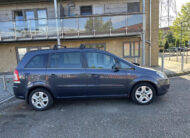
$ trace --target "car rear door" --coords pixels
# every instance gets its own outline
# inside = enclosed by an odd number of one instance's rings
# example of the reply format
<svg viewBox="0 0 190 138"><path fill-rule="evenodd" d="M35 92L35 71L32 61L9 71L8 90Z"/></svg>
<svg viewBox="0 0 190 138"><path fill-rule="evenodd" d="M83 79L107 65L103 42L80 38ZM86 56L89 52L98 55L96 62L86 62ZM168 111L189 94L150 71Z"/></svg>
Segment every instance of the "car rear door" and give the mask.
<svg viewBox="0 0 190 138"><path fill-rule="evenodd" d="M22 67L17 70L19 70L19 74L21 77L20 76L22 87L23 85L22 89L29 89L34 86L41 86L45 84L46 84L46 68L47 64L48 54L44 53L40 54L34 54L30 53L30 56L27 56L26 59L22 60L22 63L18 66ZM25 88L26 87L28 88Z"/></svg>
<svg viewBox="0 0 190 138"><path fill-rule="evenodd" d="M49 64L47 70L48 83L49 83L55 94L58 98L68 97L83 96L84 94L84 89L87 85L85 75L85 71L83 67L83 64L82 55L80 51L78 52L59 52L53 53L49 55Z"/></svg>

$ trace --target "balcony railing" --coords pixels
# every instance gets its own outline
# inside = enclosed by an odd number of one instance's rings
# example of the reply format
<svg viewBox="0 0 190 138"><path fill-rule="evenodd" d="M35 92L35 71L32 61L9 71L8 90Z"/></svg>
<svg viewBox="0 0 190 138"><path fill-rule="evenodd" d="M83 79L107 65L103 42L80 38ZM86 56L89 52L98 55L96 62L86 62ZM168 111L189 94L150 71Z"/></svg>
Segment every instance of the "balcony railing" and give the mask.
<svg viewBox="0 0 190 138"><path fill-rule="evenodd" d="M100 37L120 36L135 35L140 34L142 33L143 15L141 14L135 14L133 15L122 15L104 16L100 16L80 17L70 18L58 19L59 27L59 32L60 38L65 39L83 38ZM12 41L33 40L54 39L57 37L56 26L56 20L54 19L38 19L38 20L16 21L6 21L0 22L0 42L7 41Z"/></svg>

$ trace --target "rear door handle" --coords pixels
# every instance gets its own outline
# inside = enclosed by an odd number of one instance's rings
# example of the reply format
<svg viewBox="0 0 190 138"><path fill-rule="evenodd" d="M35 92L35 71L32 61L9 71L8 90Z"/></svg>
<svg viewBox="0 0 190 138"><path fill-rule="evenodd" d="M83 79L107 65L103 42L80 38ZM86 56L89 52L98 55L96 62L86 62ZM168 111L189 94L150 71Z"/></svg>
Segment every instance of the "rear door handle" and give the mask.
<svg viewBox="0 0 190 138"><path fill-rule="evenodd" d="M29 76L31 74L29 73L24 73L25 76Z"/></svg>

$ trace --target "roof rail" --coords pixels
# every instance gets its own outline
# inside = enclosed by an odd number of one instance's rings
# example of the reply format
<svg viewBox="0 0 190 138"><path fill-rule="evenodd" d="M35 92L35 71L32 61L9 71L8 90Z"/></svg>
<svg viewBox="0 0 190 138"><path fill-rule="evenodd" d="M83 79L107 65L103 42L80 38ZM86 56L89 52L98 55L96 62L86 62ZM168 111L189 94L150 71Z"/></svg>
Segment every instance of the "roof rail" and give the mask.
<svg viewBox="0 0 190 138"><path fill-rule="evenodd" d="M62 46L64 48L68 48L66 46Z"/></svg>
<svg viewBox="0 0 190 138"><path fill-rule="evenodd" d="M58 45L54 45L53 50L58 50Z"/></svg>
<svg viewBox="0 0 190 138"><path fill-rule="evenodd" d="M81 44L80 47L80 49L85 49L86 48L84 44Z"/></svg>
<svg viewBox="0 0 190 138"><path fill-rule="evenodd" d="M65 48L68 48L66 46L58 45L54 45L53 50L58 50L58 46Z"/></svg>

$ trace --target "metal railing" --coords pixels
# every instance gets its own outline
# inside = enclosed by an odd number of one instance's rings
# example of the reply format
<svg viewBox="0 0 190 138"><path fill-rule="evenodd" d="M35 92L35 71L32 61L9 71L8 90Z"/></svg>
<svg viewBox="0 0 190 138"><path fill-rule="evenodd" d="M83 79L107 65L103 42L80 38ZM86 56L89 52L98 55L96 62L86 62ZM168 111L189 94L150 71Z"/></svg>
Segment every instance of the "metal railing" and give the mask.
<svg viewBox="0 0 190 138"><path fill-rule="evenodd" d="M161 60L161 64L160 62L161 67L161 71L163 72L166 70L164 69L178 72L190 71L190 51L174 51L176 52L172 52L162 53L160 54Z"/></svg>
<svg viewBox="0 0 190 138"><path fill-rule="evenodd" d="M0 85L1 83L0 87L4 90L10 89L7 87L10 85L12 85L13 81L13 75L0 75ZM12 90L12 87L11 88Z"/></svg>
<svg viewBox="0 0 190 138"><path fill-rule="evenodd" d="M0 75L0 104L3 103L8 100L14 97L13 90L13 86L12 88L13 84L13 75Z"/></svg>
<svg viewBox="0 0 190 138"><path fill-rule="evenodd" d="M133 35L141 34L142 33L143 21L143 14L122 14L120 15L114 15L98 16L80 17L66 18L62 19L58 19L59 29L58 27L60 37L63 39L76 38L100 37L120 36ZM57 35L56 32L56 20L54 19L39 19L37 20L15 21L4 21L0 22L0 41L7 41L28 40L51 39L55 39Z"/></svg>

